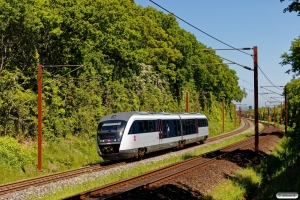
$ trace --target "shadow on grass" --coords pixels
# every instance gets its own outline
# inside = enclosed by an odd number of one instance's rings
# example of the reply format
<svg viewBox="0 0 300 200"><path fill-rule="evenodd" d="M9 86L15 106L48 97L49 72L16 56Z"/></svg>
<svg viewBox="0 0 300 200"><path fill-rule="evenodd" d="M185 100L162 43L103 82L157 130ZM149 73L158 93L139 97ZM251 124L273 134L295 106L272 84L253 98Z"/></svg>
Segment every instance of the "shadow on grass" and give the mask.
<svg viewBox="0 0 300 200"><path fill-rule="evenodd" d="M299 168L300 164L300 146L299 137L300 131L289 132L284 139L282 132L275 132L270 135L275 135L282 139L277 147L273 150L271 156L265 153L260 151L258 157L252 150L239 150L221 158L234 163L243 168L247 167L252 173L237 173L234 177L224 173L225 178L231 180L235 186L245 189L246 192L243 198L250 199L276 199L276 192L296 192L300 193L300 172ZM253 177L257 174L260 178L260 181L254 181Z"/></svg>

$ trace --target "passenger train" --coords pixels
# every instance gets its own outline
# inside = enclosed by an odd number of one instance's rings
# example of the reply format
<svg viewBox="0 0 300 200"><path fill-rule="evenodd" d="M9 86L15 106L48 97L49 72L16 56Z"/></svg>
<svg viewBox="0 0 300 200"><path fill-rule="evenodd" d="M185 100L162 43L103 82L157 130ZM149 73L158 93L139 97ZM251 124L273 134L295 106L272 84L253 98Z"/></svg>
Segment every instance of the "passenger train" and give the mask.
<svg viewBox="0 0 300 200"><path fill-rule="evenodd" d="M186 144L198 142L204 142L208 136L208 121L205 115L198 113L192 114L186 113L172 114L164 112L159 113L141 112L123 112L107 115L100 120L97 131L97 144L98 154L103 158L109 160L118 160L130 158L141 158L146 154L164 149L173 148L181 148Z"/></svg>

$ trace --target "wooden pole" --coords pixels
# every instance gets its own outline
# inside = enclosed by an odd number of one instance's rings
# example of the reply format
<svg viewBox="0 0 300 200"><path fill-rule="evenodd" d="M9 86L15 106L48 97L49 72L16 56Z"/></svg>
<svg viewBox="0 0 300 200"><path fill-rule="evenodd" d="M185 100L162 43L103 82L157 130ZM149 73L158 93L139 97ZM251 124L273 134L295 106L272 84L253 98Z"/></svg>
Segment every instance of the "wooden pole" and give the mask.
<svg viewBox="0 0 300 200"><path fill-rule="evenodd" d="M287 133L288 119L288 101L287 97L286 86L284 87L285 101L285 135Z"/></svg>
<svg viewBox="0 0 300 200"><path fill-rule="evenodd" d="M253 51L254 69L254 103L255 103L254 107L255 111L254 110L255 116L254 115L255 124L255 153L258 154L259 152L259 138L258 121L258 55L257 46L254 46Z"/></svg>
<svg viewBox="0 0 300 200"><path fill-rule="evenodd" d="M282 103L281 101L280 114L280 124L282 124Z"/></svg>
<svg viewBox="0 0 300 200"><path fill-rule="evenodd" d="M241 123L241 107L239 107L239 126Z"/></svg>
<svg viewBox="0 0 300 200"><path fill-rule="evenodd" d="M224 99L222 102L222 131L224 134Z"/></svg>
<svg viewBox="0 0 300 200"><path fill-rule="evenodd" d="M44 66L40 65L38 67L38 170L42 170L42 67Z"/></svg>
<svg viewBox="0 0 300 200"><path fill-rule="evenodd" d="M188 113L188 92L186 90L186 113Z"/></svg>
<svg viewBox="0 0 300 200"><path fill-rule="evenodd" d="M236 128L236 105L234 103L234 128Z"/></svg>
<svg viewBox="0 0 300 200"><path fill-rule="evenodd" d="M276 122L276 108L274 104L274 126Z"/></svg>

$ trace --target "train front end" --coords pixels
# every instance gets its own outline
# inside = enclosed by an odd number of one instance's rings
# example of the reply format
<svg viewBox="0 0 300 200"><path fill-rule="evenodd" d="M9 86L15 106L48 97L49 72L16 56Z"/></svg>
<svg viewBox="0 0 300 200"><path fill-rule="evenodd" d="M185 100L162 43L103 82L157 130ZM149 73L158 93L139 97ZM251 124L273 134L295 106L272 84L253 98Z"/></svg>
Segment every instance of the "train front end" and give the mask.
<svg viewBox="0 0 300 200"><path fill-rule="evenodd" d="M106 120L104 121L100 121L97 131L97 146L99 157L100 155L103 159L110 160L118 160L125 159L129 157L129 155L124 152L123 153L119 151L123 136L125 127L126 127L127 121L121 120Z"/></svg>

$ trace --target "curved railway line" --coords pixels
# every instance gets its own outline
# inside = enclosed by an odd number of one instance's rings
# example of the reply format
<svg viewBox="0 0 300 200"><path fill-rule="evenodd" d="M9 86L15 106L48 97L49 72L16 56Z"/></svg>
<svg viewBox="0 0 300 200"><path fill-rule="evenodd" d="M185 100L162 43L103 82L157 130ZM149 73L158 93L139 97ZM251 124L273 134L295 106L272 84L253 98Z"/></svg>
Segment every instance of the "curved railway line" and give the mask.
<svg viewBox="0 0 300 200"><path fill-rule="evenodd" d="M14 192L27 189L26 188L39 186L66 179L75 177L84 174L92 172L95 172L112 168L127 164L128 162L132 162L133 161L129 161L125 162L113 163L110 162L104 165L98 165L100 164L84 167L77 169L59 173L48 175L43 176L31 179L24 180L3 185L0 186L0 196L3 195ZM243 120L243 125L239 128L231 132L214 137L210 138L206 140L206 143L211 143L215 141L218 141L222 139L227 138L240 133L250 128L250 122L247 120ZM170 152L170 150L160 152L152 154L151 154L143 158L144 159L149 159L149 158ZM188 146L184 149L191 147L192 146L197 146L195 145L186 145Z"/></svg>
<svg viewBox="0 0 300 200"><path fill-rule="evenodd" d="M248 147L254 143L254 136L244 140L217 150L184 161L165 167L131 178L90 190L86 192L71 196L63 199L101 199L122 198L122 195L126 195L129 193L133 193L138 190L139 192L145 188L149 188L155 186L175 177L180 176L193 170L196 168L200 168L205 166L213 162L217 159L243 148ZM267 139L269 134L273 132L277 129L274 125L268 124L264 124L264 128L259 137L259 141Z"/></svg>

